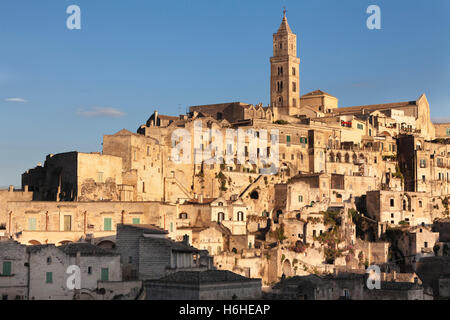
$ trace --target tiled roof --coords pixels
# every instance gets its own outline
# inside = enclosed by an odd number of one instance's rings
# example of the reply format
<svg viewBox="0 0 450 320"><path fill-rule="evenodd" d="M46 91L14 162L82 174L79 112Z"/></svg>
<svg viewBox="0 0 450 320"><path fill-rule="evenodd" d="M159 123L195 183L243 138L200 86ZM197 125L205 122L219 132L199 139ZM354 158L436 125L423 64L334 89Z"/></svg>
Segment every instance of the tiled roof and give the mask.
<svg viewBox="0 0 450 320"><path fill-rule="evenodd" d="M182 242L177 242L171 239L167 238L143 237L142 239L145 241L150 241L154 244L158 244L162 246L170 247L173 251L184 252L195 253L200 251L196 248L190 245L186 244Z"/></svg>
<svg viewBox="0 0 450 320"><path fill-rule="evenodd" d="M216 200L216 198L203 198L201 202L200 199L191 199L186 201L186 203L193 204L209 204Z"/></svg>
<svg viewBox="0 0 450 320"><path fill-rule="evenodd" d="M278 33L292 33L292 31L290 27L289 26L286 16L284 14L282 22L277 32Z"/></svg>
<svg viewBox="0 0 450 320"><path fill-rule="evenodd" d="M28 253L36 253L42 250L43 249L50 247L55 247L55 245L53 244L46 244L44 245L37 245L27 246L27 248L26 249Z"/></svg>
<svg viewBox="0 0 450 320"><path fill-rule="evenodd" d="M57 247L59 249L68 255L75 256L79 251L81 255L86 256L115 256L119 254L113 252L96 246L88 243L71 243Z"/></svg>
<svg viewBox="0 0 450 320"><path fill-rule="evenodd" d="M226 270L209 270L207 271L182 271L171 274L156 281L159 282L171 282L191 284L223 283L226 282L248 282L257 280L261 279L256 279L248 278Z"/></svg>
<svg viewBox="0 0 450 320"><path fill-rule="evenodd" d="M334 96L323 91L319 89L308 93L304 95L301 96L303 97L316 96L325 95L329 96L334 97Z"/></svg>
<svg viewBox="0 0 450 320"><path fill-rule="evenodd" d="M130 228L139 229L143 231L148 234L167 234L169 233L165 230L154 225L150 224L120 224L119 226L122 228Z"/></svg>
<svg viewBox="0 0 450 320"><path fill-rule="evenodd" d="M384 104L368 105L345 107L334 109L333 112L335 114L349 114L362 112L360 111L364 109L371 111L377 110L390 109L400 108L401 107L414 106L416 105L416 101L406 101L408 102L388 103Z"/></svg>
<svg viewBox="0 0 450 320"><path fill-rule="evenodd" d="M175 116L161 115L159 113L157 117L160 119L165 120L179 120L179 117Z"/></svg>
<svg viewBox="0 0 450 320"><path fill-rule="evenodd" d="M303 276L296 276L282 280L276 284L273 288L276 289L280 289L284 287L295 286L309 287L313 286L313 287L326 285L328 282L323 279L322 277L312 274L311 275Z"/></svg>
<svg viewBox="0 0 450 320"><path fill-rule="evenodd" d="M386 281L388 282L381 282L381 290L417 290L423 288L420 286L412 282L392 282Z"/></svg>

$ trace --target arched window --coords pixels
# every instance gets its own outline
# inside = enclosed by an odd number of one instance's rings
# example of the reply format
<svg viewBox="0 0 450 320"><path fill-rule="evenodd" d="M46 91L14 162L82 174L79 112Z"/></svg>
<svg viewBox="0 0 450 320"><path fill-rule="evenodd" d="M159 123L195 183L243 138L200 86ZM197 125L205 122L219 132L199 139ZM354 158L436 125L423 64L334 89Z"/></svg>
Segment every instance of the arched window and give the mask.
<svg viewBox="0 0 450 320"><path fill-rule="evenodd" d="M244 221L244 213L241 211L240 210L237 214L237 220L240 221Z"/></svg>
<svg viewBox="0 0 450 320"><path fill-rule="evenodd" d="M218 221L219 223L223 221L224 219L225 221L225 214L223 212L219 212L218 215Z"/></svg>
<svg viewBox="0 0 450 320"><path fill-rule="evenodd" d="M350 157L348 153L346 153L345 156L345 162L348 163L350 162Z"/></svg>
<svg viewBox="0 0 450 320"><path fill-rule="evenodd" d="M223 206L223 202L218 202L218 206Z"/></svg>
<svg viewBox="0 0 450 320"><path fill-rule="evenodd" d="M179 218L182 219L187 219L188 218L188 214L184 212L182 213L180 213Z"/></svg>

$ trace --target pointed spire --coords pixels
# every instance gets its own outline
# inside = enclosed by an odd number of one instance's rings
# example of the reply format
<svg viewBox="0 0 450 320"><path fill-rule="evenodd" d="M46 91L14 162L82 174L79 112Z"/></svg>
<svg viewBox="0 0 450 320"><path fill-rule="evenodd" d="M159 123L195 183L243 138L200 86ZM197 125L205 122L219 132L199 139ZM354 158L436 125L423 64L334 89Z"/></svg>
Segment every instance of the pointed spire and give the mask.
<svg viewBox="0 0 450 320"><path fill-rule="evenodd" d="M291 29L290 28L287 20L286 13L287 11L285 7L283 7L283 17L282 22L278 30L278 33L292 33Z"/></svg>

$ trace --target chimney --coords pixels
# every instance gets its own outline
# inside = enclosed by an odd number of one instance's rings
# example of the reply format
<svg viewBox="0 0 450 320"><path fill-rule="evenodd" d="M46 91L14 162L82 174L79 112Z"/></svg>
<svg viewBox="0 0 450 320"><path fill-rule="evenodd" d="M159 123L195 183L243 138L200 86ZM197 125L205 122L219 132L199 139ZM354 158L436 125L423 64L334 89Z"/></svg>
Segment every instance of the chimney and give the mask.
<svg viewBox="0 0 450 320"><path fill-rule="evenodd" d="M24 188L24 192L28 192L29 190L29 189L28 185L25 185Z"/></svg>
<svg viewBox="0 0 450 320"><path fill-rule="evenodd" d="M199 202L202 203L203 203L203 194L200 194L199 197Z"/></svg>
<svg viewBox="0 0 450 320"><path fill-rule="evenodd" d="M9 187L9 192L13 192L14 191L14 187L15 186L11 185Z"/></svg>
<svg viewBox="0 0 450 320"><path fill-rule="evenodd" d="M397 275L396 271L393 271L393 276L392 280L394 283L397 279Z"/></svg>
<svg viewBox="0 0 450 320"><path fill-rule="evenodd" d="M183 237L183 241L182 241L185 245L189 245L189 237L186 233Z"/></svg>

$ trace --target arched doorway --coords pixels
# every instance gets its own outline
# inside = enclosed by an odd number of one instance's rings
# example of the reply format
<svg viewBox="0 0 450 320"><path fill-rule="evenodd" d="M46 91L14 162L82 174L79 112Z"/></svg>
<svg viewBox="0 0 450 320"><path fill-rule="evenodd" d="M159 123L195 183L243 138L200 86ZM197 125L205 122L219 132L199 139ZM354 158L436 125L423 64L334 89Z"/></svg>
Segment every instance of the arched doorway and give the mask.
<svg viewBox="0 0 450 320"><path fill-rule="evenodd" d="M287 259L285 259L283 263L282 269L282 273L287 277L291 277L293 274L291 264L289 260Z"/></svg>
<svg viewBox="0 0 450 320"><path fill-rule="evenodd" d="M97 245L99 247L103 249L114 249L116 246L114 242L110 240L102 240L104 241L100 241Z"/></svg>

